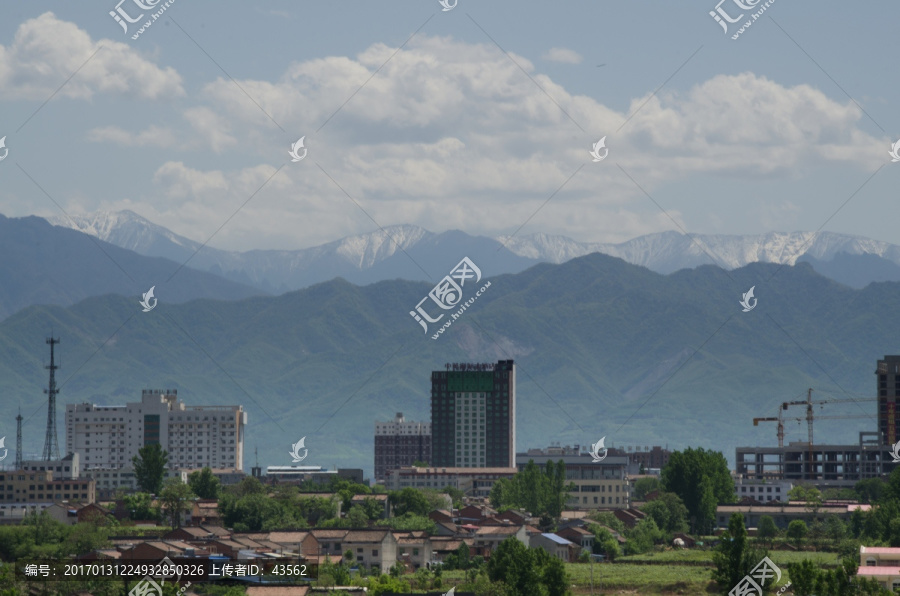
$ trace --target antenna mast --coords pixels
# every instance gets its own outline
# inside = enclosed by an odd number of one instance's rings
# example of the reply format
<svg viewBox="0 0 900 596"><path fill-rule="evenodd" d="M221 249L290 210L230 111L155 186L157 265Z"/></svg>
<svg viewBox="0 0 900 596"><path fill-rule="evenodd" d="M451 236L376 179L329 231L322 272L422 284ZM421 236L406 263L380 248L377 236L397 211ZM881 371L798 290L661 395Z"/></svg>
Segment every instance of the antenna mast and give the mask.
<svg viewBox="0 0 900 596"><path fill-rule="evenodd" d="M45 341L50 345L50 365L45 367L50 371L49 376L49 388L43 391L48 395L48 414L46 434L42 460L46 461L59 460L59 452L56 427L56 396L59 392L56 386L55 375L55 370L59 368L55 365L54 354L54 345L61 342L59 339L54 339L52 336Z"/></svg>
<svg viewBox="0 0 900 596"><path fill-rule="evenodd" d="M23 418L21 415L21 411L19 408L19 413L16 418L17 424L17 434L15 468L17 470L21 470L23 466L22 459L23 461L22 444L22 424Z"/></svg>

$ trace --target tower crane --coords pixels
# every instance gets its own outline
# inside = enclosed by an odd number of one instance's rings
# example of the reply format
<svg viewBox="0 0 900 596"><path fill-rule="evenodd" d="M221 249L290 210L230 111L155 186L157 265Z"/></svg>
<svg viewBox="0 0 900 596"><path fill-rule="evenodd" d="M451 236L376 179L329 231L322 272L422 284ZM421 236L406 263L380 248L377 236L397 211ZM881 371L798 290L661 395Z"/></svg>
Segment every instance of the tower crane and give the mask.
<svg viewBox="0 0 900 596"><path fill-rule="evenodd" d="M813 479L813 421L816 417L821 420L828 419L839 419L870 418L871 414L856 414L823 416L814 416L814 405L822 405L830 403L854 403L876 401L877 398L832 399L813 401L811 396L813 388L808 388L806 400L783 402L776 417L761 417L753 419L754 426L758 426L759 422L778 422L778 428L777 432L779 448L784 448L784 418L783 414L790 406L801 405L806 405L806 417L788 418L786 420L807 421L808 431L808 448L807 475L808 479Z"/></svg>

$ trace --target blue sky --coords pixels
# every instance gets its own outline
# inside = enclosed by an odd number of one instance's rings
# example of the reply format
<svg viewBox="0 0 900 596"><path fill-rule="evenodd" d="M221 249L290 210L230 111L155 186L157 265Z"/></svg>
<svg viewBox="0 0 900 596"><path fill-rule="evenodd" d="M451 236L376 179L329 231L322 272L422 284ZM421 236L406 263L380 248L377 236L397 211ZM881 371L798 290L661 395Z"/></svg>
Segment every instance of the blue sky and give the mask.
<svg viewBox="0 0 900 596"><path fill-rule="evenodd" d="M579 240L613 242L663 230L729 234L826 229L900 244L895 207L900 168L887 153L900 134L900 99L895 24L900 22L900 5L884 1L803 3L777 0L735 41L709 16L717 1L658 2L479 2L463 0L446 13L436 0L376 2L205 2L177 0L135 41L109 15L119 0L78 2L0 3L0 137L6 135L7 158L0 162L0 212L8 216L76 214L128 208L178 233L223 249L303 248L392 224L413 223L437 232L452 229L493 236L515 232L562 234ZM603 135L610 154L603 162L592 163L588 150ZM292 164L287 149L304 134L308 158ZM143 10L131 0L119 6L132 17L160 9ZM733 17L751 11L725 0L721 8Z"/></svg>

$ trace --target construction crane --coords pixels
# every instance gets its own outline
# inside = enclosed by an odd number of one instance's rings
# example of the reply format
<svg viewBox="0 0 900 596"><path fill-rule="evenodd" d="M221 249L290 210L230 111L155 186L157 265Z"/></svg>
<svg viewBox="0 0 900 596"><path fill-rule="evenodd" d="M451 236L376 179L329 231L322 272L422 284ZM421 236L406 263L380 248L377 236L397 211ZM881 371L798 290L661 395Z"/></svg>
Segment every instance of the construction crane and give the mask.
<svg viewBox="0 0 900 596"><path fill-rule="evenodd" d="M793 405L806 405L806 418L787 418L787 420L794 420L799 422L806 419L808 428L808 445L807 478L813 480L813 421L815 417L813 405L823 405L829 403L855 403L878 400L875 398L832 399L813 401L811 397L812 387L807 390L807 400L783 402L776 417L762 417L753 419L754 426L758 426L758 422L778 422L778 429L777 433L779 448L784 448L784 419L783 412ZM817 416L820 420L829 419L871 418L871 414L851 414L847 415Z"/></svg>

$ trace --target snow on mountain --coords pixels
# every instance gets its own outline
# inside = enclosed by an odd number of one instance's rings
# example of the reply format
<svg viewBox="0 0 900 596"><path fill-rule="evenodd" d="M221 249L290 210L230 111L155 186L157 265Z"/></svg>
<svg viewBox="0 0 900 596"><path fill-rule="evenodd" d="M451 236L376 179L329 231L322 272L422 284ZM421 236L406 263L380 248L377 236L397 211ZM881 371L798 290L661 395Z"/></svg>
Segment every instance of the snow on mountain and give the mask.
<svg viewBox="0 0 900 596"><path fill-rule="evenodd" d="M840 253L855 255L872 254L900 265L900 246L862 237L826 232L797 232L787 233L775 232L758 235L685 235L671 231L642 236L619 244L589 243L577 242L566 237L538 234L512 238L498 237L515 254L542 261L561 263L573 258L594 252L604 253L661 273L669 273L680 269L712 263L727 269L739 268L753 262L766 262L792 265L805 254L824 261L830 260Z"/></svg>
<svg viewBox="0 0 900 596"><path fill-rule="evenodd" d="M856 236L827 232L774 232L756 235L686 235L672 231L641 236L619 244L579 242L561 235L537 234L496 238L474 237L458 232L433 233L414 225L395 225L369 233L351 236L315 247L297 250L257 250L238 252L215 249L178 235L130 211L96 213L85 216L47 218L55 225L73 228L146 256L160 256L183 262L189 259L191 267L207 271L272 292L292 290L340 276L354 283L370 283L384 279L426 279L421 267L414 267L412 262L434 264L441 255L463 253L480 258L504 244L513 259L496 263L496 273L518 272L531 263L549 262L558 264L594 252L604 253L664 274L708 264L732 270L756 261L792 265L805 255L820 262L831 261L838 255L873 255L900 267L900 246ZM884 279L873 274L869 280Z"/></svg>

